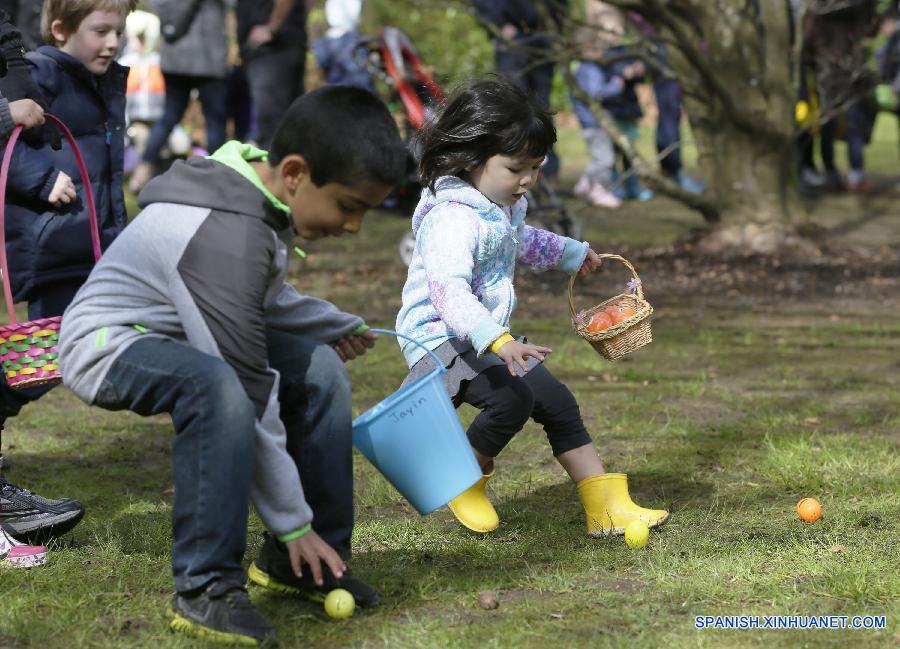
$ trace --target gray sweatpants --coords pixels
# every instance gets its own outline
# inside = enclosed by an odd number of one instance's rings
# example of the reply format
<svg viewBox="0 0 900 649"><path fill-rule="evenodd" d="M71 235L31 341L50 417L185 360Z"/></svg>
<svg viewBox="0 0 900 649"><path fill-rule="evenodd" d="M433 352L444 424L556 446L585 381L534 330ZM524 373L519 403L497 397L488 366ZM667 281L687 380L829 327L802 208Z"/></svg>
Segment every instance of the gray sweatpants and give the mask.
<svg viewBox="0 0 900 649"><path fill-rule="evenodd" d="M615 148L609 135L602 128L584 128L583 134L590 158L584 173L592 184L602 184L606 189L610 187L612 180L612 173L616 162Z"/></svg>

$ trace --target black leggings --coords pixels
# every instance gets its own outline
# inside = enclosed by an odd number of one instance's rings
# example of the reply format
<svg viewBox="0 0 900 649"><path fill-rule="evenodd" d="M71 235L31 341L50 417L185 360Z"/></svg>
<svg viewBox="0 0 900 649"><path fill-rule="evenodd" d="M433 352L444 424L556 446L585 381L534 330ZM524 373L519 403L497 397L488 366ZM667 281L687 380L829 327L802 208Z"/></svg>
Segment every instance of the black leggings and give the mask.
<svg viewBox="0 0 900 649"><path fill-rule="evenodd" d="M464 382L455 400L457 406L464 402L482 410L466 432L470 443L480 454L494 458L522 428L530 417L543 426L555 457L592 442L583 422L578 405L570 390L550 373L544 365L537 365L523 377L510 375L507 366L491 366L469 382Z"/></svg>

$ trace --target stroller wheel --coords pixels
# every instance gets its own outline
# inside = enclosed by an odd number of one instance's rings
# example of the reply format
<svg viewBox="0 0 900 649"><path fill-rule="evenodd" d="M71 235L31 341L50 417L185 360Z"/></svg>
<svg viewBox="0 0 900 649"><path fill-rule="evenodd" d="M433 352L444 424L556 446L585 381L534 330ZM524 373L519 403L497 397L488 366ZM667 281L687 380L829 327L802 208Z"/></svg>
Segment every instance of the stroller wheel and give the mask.
<svg viewBox="0 0 900 649"><path fill-rule="evenodd" d="M402 238L398 246L398 252L400 257L404 264L408 267L411 263L415 247L415 238L412 232L408 231Z"/></svg>

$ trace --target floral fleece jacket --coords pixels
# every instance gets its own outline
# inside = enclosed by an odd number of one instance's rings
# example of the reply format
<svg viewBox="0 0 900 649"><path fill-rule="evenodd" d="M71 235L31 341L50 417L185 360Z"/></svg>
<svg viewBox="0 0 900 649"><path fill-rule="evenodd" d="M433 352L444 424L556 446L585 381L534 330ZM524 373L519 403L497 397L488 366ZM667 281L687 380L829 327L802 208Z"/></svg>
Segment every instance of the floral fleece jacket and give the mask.
<svg viewBox="0 0 900 649"><path fill-rule="evenodd" d="M524 197L507 209L493 203L471 185L455 176L444 176L437 180L435 193L425 188L412 218L412 227L416 237L415 249L402 295L402 305L395 324L398 332L421 343L430 351L453 337L468 340L479 355L484 354L495 340L509 331L509 321L516 302L513 279L517 261L541 270L558 269L573 275L580 268L590 245L524 224L527 202ZM410 369L427 352L407 340L398 339Z"/></svg>

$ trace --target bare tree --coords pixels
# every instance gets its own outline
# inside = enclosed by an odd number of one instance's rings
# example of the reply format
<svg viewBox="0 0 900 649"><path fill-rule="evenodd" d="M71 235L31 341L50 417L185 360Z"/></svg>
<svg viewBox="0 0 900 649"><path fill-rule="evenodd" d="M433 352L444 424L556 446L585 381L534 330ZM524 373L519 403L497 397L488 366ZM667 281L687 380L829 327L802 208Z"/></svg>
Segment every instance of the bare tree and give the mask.
<svg viewBox="0 0 900 649"><path fill-rule="evenodd" d="M707 181L707 192L698 198L676 191L629 147L626 138L616 137L617 145L634 160L635 169L647 183L701 211L711 229L699 244L702 250L715 252L772 253L788 248L814 254L815 248L795 235L794 220L798 214L792 189L795 125L792 116L797 93L794 78L791 13L788 0L607 0L609 4L631 14L653 29L652 38L645 33L634 45L637 53L656 66L657 74L673 75L680 83L699 154L699 163ZM600 124L611 131L608 119Z"/></svg>

